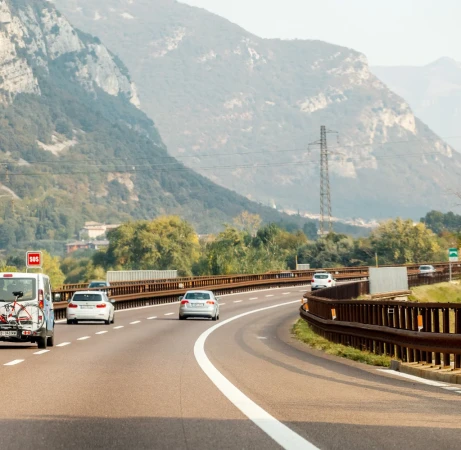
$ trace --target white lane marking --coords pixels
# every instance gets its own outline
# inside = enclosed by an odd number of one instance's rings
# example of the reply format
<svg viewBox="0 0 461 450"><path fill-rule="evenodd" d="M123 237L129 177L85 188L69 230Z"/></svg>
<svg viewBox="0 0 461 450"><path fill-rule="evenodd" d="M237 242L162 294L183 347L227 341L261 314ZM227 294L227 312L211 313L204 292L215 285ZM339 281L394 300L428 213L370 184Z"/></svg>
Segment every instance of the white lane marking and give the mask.
<svg viewBox="0 0 461 450"><path fill-rule="evenodd" d="M226 303L219 303L220 306L226 305Z"/></svg>
<svg viewBox="0 0 461 450"><path fill-rule="evenodd" d="M137 320L139 321L135 321L129 323L131 324L137 324L141 322L142 321Z"/></svg>
<svg viewBox="0 0 461 450"><path fill-rule="evenodd" d="M268 339L267 337L259 336L258 335L257 339L265 340Z"/></svg>
<svg viewBox="0 0 461 450"><path fill-rule="evenodd" d="M123 326L117 326L112 329L120 329L125 327Z"/></svg>
<svg viewBox="0 0 461 450"><path fill-rule="evenodd" d="M63 347L71 344L71 342L65 342L61 343L55 346L58 347Z"/></svg>
<svg viewBox="0 0 461 450"><path fill-rule="evenodd" d="M456 390L458 391L452 391L460 394L461 394L461 390Z"/></svg>
<svg viewBox="0 0 461 450"><path fill-rule="evenodd" d="M14 360L10 362L4 364L4 366L12 366L20 363L24 361L24 359L16 359L18 360Z"/></svg>
<svg viewBox="0 0 461 450"><path fill-rule="evenodd" d="M206 340L211 333L217 329L233 321L245 316L267 310L279 307L298 303L298 300L258 309L240 314L211 327L200 335L194 346L194 354L198 364L204 372L221 392L228 398L230 402L274 440L285 449L292 450L297 450L301 448L308 450L318 450L315 446L272 416L254 402L242 392L220 373L207 357L204 347Z"/></svg>
<svg viewBox="0 0 461 450"><path fill-rule="evenodd" d="M448 385L447 383L443 383L431 380L400 372L398 372L388 369L375 369L378 371L386 373L390 375L400 376L401 377L405 378L422 383L423 384L439 387L447 387Z"/></svg>
<svg viewBox="0 0 461 450"><path fill-rule="evenodd" d="M458 387L450 386L445 386L447 387L442 387L443 389L457 391L459 390L459 385Z"/></svg>
<svg viewBox="0 0 461 450"><path fill-rule="evenodd" d="M107 331L101 331L94 333L97 335L101 335L109 332Z"/></svg>
<svg viewBox="0 0 461 450"><path fill-rule="evenodd" d="M275 295L270 294L268 295L264 296L266 297L272 297Z"/></svg>
<svg viewBox="0 0 461 450"><path fill-rule="evenodd" d="M259 298L257 297L253 297L253 298L248 299L250 300L256 300Z"/></svg>
<svg viewBox="0 0 461 450"><path fill-rule="evenodd" d="M238 303L242 302L242 300L235 300L234 303Z"/></svg>
<svg viewBox="0 0 461 450"><path fill-rule="evenodd" d="M147 320L152 320L157 318L157 316L151 316L153 317L148 317Z"/></svg>
<svg viewBox="0 0 461 450"><path fill-rule="evenodd" d="M168 316L175 314L176 313L171 312L170 313L166 313L163 315Z"/></svg>
<svg viewBox="0 0 461 450"><path fill-rule="evenodd" d="M281 295L287 295L291 294L288 292L286 292Z"/></svg>
<svg viewBox="0 0 461 450"><path fill-rule="evenodd" d="M76 340L80 341L90 339L90 336L83 336L85 337L81 337Z"/></svg>
<svg viewBox="0 0 461 450"><path fill-rule="evenodd" d="M36 355L40 355L48 352L51 350L41 350L33 353Z"/></svg>

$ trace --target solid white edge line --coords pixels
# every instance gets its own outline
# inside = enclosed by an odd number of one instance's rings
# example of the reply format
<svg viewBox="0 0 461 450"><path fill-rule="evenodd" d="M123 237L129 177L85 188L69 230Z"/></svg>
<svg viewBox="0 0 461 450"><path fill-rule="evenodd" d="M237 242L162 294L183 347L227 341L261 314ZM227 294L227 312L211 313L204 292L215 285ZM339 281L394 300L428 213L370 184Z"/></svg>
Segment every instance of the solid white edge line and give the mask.
<svg viewBox="0 0 461 450"><path fill-rule="evenodd" d="M298 303L298 300L270 306L240 314L213 326L201 334L195 343L194 348L194 354L197 362L203 371L227 399L264 432L285 449L292 450L297 450L301 448L309 450L318 450L315 446L272 416L254 402L242 392L220 373L207 357L204 347L206 340L211 333L217 329L235 320L248 315L275 308L292 304Z"/></svg>
<svg viewBox="0 0 461 450"><path fill-rule="evenodd" d="M57 344L56 347L63 347L71 344L71 342L62 342L64 343Z"/></svg>
<svg viewBox="0 0 461 450"><path fill-rule="evenodd" d="M395 371L388 369L376 369L377 371L386 373L389 375L393 375L419 382L423 384L429 385L437 387L447 387L448 385L447 383L443 383L431 380L400 372Z"/></svg>
<svg viewBox="0 0 461 450"><path fill-rule="evenodd" d="M4 364L4 366L12 366L20 363L24 361L24 359L16 359L18 360L14 360Z"/></svg>
<svg viewBox="0 0 461 450"><path fill-rule="evenodd" d="M445 386L447 387L442 387L442 389L457 391L459 391L460 387L459 389L459 385L458 387L450 386Z"/></svg>
<svg viewBox="0 0 461 450"><path fill-rule="evenodd" d="M49 352L51 350L41 350L36 352L35 352L32 354L39 355Z"/></svg>

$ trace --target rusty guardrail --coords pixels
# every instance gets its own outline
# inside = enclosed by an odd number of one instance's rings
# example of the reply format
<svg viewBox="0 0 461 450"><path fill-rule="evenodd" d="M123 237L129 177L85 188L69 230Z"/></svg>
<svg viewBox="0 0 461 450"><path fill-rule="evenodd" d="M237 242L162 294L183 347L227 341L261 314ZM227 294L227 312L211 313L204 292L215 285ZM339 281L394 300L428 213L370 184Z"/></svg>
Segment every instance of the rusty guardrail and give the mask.
<svg viewBox="0 0 461 450"><path fill-rule="evenodd" d="M450 366L452 360L455 369L461 368L461 303L421 303L406 301L399 301L358 299L369 294L369 281L363 281L321 290L322 297L309 293L304 294L305 301L300 310L300 315L312 328L315 332L332 341L375 353L395 357L405 362L424 362L444 366ZM438 273L433 276L409 275L409 285L432 284L448 280L448 274ZM453 273L453 278L461 279L461 273Z"/></svg>

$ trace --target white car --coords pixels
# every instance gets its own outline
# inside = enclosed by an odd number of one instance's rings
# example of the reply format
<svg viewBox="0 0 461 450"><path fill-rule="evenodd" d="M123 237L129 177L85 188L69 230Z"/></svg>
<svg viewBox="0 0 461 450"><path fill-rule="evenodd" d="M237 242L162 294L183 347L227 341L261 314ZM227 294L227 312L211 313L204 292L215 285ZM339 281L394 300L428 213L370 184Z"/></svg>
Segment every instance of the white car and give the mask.
<svg viewBox="0 0 461 450"><path fill-rule="evenodd" d="M419 268L419 273L422 275L426 275L433 276L434 273L436 273L436 269L431 265L421 265Z"/></svg>
<svg viewBox="0 0 461 450"><path fill-rule="evenodd" d="M329 287L336 286L336 281L330 273L324 272L314 273L312 280L311 281L311 291L312 291Z"/></svg>
<svg viewBox="0 0 461 450"><path fill-rule="evenodd" d="M179 320L183 320L189 317L195 317L210 318L214 321L219 320L219 297L216 297L212 291L192 290L187 292L184 296L180 297Z"/></svg>
<svg viewBox="0 0 461 450"><path fill-rule="evenodd" d="M115 312L114 301L109 300L106 293L101 291L76 291L73 295L67 306L66 311L67 324L75 324L81 321L102 321L106 324L114 323L115 319Z"/></svg>

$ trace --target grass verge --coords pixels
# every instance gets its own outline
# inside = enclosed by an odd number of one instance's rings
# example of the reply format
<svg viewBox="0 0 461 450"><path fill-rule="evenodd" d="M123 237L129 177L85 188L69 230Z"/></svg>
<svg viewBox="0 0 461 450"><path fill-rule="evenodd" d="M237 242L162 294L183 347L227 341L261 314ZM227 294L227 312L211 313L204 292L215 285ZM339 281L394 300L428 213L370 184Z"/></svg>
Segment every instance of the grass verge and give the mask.
<svg viewBox="0 0 461 450"><path fill-rule="evenodd" d="M423 302L437 302L446 303L450 302L457 303L461 303L461 284L445 282L431 285L425 285L412 288L412 295L408 297L410 301Z"/></svg>
<svg viewBox="0 0 461 450"><path fill-rule="evenodd" d="M387 356L376 355L367 351L361 351L352 347L334 343L316 334L303 319L299 319L293 326L292 333L298 340L307 344L312 348L321 350L330 355L338 356L375 366L390 367L391 358Z"/></svg>

